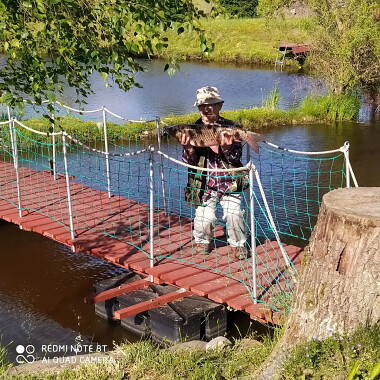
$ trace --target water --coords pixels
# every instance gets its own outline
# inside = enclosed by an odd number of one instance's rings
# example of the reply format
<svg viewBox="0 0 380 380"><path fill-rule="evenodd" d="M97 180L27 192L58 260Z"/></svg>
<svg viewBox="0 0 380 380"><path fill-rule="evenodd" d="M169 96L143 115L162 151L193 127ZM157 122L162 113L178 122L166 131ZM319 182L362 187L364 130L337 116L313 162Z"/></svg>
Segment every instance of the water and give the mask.
<svg viewBox="0 0 380 380"><path fill-rule="evenodd" d="M300 74L288 74L283 72L266 69L254 70L250 67L245 66L239 67L228 65L181 63L181 71L170 77L164 71L165 61L142 61L143 65L149 70L145 73L140 73L135 77L144 89L134 88L127 92L122 91L115 85L106 88L98 73L93 74L90 80L94 93L86 99L88 105L84 104L83 108L88 110L99 109L104 105L113 112L128 119L151 119L157 116L164 117L170 114L179 115L198 111L194 106L196 90L201 87L209 85L218 87L222 97L225 101L223 110L229 110L247 108L255 106L261 106L263 98L267 97L271 90L277 86L281 94L279 108L286 109L299 105L305 95L312 90L320 90L320 82ZM65 88L62 102L74 108L78 108L75 91L69 88ZM29 117L36 113L29 107L25 117ZM92 113L89 117L94 117Z"/></svg>
<svg viewBox="0 0 380 380"><path fill-rule="evenodd" d="M133 340L137 338L120 327L113 327L95 315L92 306L83 303L83 298L91 292L93 283L120 274L120 269L86 254L74 254L66 247L34 233L21 231L14 225L0 222L0 239L2 243L0 251L0 335L2 344L8 346L11 360L15 360L15 346L30 344L38 346L51 343L64 344L73 344L80 334L85 341L104 344L111 348L113 341L119 342L126 338ZM295 90L301 77L271 71L182 64L184 73L170 78L161 74L153 75L164 63L154 61L151 65L152 71L147 78L141 77L145 90L136 89L122 97L116 89L107 90L99 85L99 91L88 100L92 109L104 104L117 113L130 118L149 117L171 113L180 114L193 111L194 94L196 89L204 85L217 85L225 99L225 110L261 104L262 91L267 94L280 77L279 88L284 96L279 106L286 108L299 101L306 91ZM377 146L380 139L380 121L371 121L362 124L350 123L327 125L301 125L266 130L267 139L276 144L299 150L327 150L339 147L347 140L351 143L350 158L360 186L380 186L380 151ZM67 103L73 102L73 98L67 95Z"/></svg>

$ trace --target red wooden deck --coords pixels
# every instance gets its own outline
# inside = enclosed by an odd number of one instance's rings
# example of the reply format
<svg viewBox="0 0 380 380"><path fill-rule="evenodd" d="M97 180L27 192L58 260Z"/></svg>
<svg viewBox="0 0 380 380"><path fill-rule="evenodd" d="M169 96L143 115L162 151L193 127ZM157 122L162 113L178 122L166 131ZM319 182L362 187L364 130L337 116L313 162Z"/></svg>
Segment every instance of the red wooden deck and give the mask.
<svg viewBox="0 0 380 380"><path fill-rule="evenodd" d="M142 251L149 252L148 205L114 195L110 200L106 193L77 183L71 178L70 186L73 205L74 223L76 238L72 241L68 227L69 223L65 177L60 176L55 182L49 171L42 172L23 167L20 173L22 207L26 209L20 219L17 207L17 196L16 175L12 164L3 162L0 166L0 197L6 199L0 199L0 218L19 225L22 229L36 232L69 246L75 245L76 251L85 252L144 275L152 275L156 282L167 283L227 305L237 310L242 310L250 314L251 318L266 322L277 322L279 316L260 306L260 302L255 305L245 285L232 277L248 282L248 274L252 272L250 263L244 260L238 261L228 257L228 245L220 246L209 255L202 257L194 255L192 247L191 230L191 220L173 215L167 215L160 211L155 211L155 242L154 249L158 256L154 267L150 268L149 257ZM269 242L266 251L261 247L257 247L257 267L278 273L285 268L278 258L278 246L276 242ZM262 299L268 300L269 296L284 286L285 278L271 279L258 276L258 293L263 292ZM300 265L301 255L301 248L294 246L284 245L288 255L297 269ZM221 240L224 233L221 227L217 227L215 233ZM217 273L215 268L227 274ZM164 256L170 254L170 259Z"/></svg>

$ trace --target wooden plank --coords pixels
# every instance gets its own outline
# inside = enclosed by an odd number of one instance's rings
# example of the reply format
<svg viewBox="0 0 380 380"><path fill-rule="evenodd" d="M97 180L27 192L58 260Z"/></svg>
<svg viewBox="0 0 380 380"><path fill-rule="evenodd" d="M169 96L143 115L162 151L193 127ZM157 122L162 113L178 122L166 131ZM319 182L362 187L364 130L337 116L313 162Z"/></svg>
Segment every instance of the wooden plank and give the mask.
<svg viewBox="0 0 380 380"><path fill-rule="evenodd" d="M174 292L168 293L150 300L122 309L115 311L114 316L115 319L122 319L152 309L183 298L193 295L193 293L180 288L179 290Z"/></svg>
<svg viewBox="0 0 380 380"><path fill-rule="evenodd" d="M123 284L115 288L110 289L102 292L94 296L89 296L84 298L84 302L89 304L101 302L114 297L129 293L133 291L149 287L150 283L148 279L149 278L145 278L131 283Z"/></svg>
<svg viewBox="0 0 380 380"><path fill-rule="evenodd" d="M227 287L208 294L208 298L220 303L226 303L228 300L247 293L247 290L245 286L241 283L236 281L236 283Z"/></svg>

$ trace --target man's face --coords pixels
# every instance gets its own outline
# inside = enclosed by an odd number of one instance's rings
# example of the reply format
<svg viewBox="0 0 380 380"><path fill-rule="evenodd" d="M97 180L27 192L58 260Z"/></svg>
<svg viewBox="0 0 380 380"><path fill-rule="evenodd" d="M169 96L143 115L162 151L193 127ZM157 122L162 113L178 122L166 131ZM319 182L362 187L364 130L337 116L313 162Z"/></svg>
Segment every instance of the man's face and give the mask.
<svg viewBox="0 0 380 380"><path fill-rule="evenodd" d="M223 103L224 102L218 102L220 103L210 104L203 104L198 106L199 111L201 115L202 121L205 123L214 123L218 120L220 111L222 107Z"/></svg>

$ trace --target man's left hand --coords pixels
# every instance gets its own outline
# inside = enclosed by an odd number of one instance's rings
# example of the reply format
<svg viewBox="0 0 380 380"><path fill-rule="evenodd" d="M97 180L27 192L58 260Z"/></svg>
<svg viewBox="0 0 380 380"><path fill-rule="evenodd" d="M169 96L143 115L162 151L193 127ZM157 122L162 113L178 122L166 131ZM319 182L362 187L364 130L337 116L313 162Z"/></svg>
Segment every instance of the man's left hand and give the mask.
<svg viewBox="0 0 380 380"><path fill-rule="evenodd" d="M220 145L224 150L229 149L234 141L234 139L232 135L226 132L224 132L221 137L221 140Z"/></svg>

